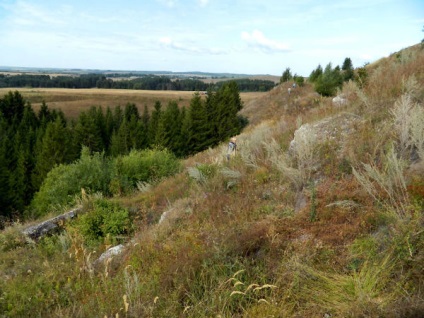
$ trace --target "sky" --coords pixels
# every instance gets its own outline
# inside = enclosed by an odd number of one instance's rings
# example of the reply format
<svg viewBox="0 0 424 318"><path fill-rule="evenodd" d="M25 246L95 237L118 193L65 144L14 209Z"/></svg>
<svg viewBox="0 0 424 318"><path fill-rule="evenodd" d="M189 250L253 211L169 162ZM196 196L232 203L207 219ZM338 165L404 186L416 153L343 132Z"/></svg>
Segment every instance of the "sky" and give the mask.
<svg viewBox="0 0 424 318"><path fill-rule="evenodd" d="M324 67L329 63L341 66L346 57L351 58L354 67L360 67L412 45L419 43L424 37L424 0L203 0L71 0L0 0L0 66L22 67L152 71L232 73L243 74L265 74L281 76L285 68L290 68L292 74L307 76L319 65Z"/></svg>

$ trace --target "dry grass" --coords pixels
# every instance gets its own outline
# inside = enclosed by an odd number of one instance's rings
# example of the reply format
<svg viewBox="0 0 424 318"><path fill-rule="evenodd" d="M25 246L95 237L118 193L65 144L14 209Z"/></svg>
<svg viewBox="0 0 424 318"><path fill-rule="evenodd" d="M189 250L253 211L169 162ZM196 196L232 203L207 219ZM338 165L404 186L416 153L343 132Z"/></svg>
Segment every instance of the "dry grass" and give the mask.
<svg viewBox="0 0 424 318"><path fill-rule="evenodd" d="M37 112L44 100L50 109L60 109L64 112L66 117L73 118L77 117L79 113L90 108L92 106L101 106L104 110L108 106L112 108L119 106L123 107L128 103L135 103L141 114L145 105L151 110L158 99L165 107L169 101L177 101L180 107L184 106L188 107L193 96L194 92L190 91L163 91L141 90L107 89L72 89L50 88L0 88L0 97L6 94L10 91L18 90L26 100L28 100ZM252 93L240 93L243 103L247 103L267 93L254 92Z"/></svg>
<svg viewBox="0 0 424 318"><path fill-rule="evenodd" d="M422 205L408 201L408 191L418 195L422 192L422 163L412 167L403 167L401 162L387 147L387 141L394 138L390 108L403 93L412 94L414 103L422 104L422 95L419 88L424 80L422 66L416 63L422 58L417 51L415 56L404 55L394 67L390 59L369 69L371 73L378 68L397 73L388 75L389 83L382 84L384 72L376 71L371 78L377 81L361 91L351 82L345 88L350 103L347 110L333 107L330 99L314 99L308 84L289 102L283 85L247 103L243 111L251 120L250 125L238 138L239 152L229 164L224 159L225 143L184 160L185 171L129 197L113 198L131 209L138 230L127 246L126 254L105 271L93 272L88 261L97 253L86 248L77 233L69 233L70 247L52 240L43 245L29 247L18 244L0 255L0 269L9 284L0 286L0 309L8 310L11 317L25 316L29 311L36 316L77 317L105 316L110 317L345 317L396 317L395 313L419 312L422 308L424 284L422 269L424 241ZM318 149L318 156L311 156L311 140L294 132L297 117L301 123L310 123L346 110L363 116L365 120L346 141L346 163L336 155L337 142ZM301 167L306 168L304 180L313 179L314 188L293 189L291 178L295 179ZM292 138L305 147L304 153L290 159L288 151ZM389 210L398 207L412 213L409 218L395 219ZM356 180L350 169L349 161L361 169ZM276 159L287 160L284 168L277 166ZM315 159L326 162L315 169ZM294 169L292 178L283 168ZM422 71L414 75L413 67ZM3 232L14 238L16 233ZM299 200L304 204L295 210ZM311 210L317 215L311 220ZM403 176L409 170L409 179Z"/></svg>

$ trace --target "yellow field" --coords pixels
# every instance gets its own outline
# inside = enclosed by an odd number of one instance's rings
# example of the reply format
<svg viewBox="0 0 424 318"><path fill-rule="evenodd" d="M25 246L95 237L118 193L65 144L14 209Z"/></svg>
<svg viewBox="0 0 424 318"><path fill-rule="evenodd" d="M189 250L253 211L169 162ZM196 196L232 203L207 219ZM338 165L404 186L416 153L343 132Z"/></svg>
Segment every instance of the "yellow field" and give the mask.
<svg viewBox="0 0 424 318"><path fill-rule="evenodd" d="M110 89L72 89L50 88L0 88L0 97L2 97L10 91L19 91L26 100L30 102L36 112L44 100L50 109L60 109L65 113L66 117L72 118L77 117L80 112L85 110L92 106L100 106L105 109L108 106L112 108L119 105L123 107L128 103L134 103L138 108L141 113L146 104L150 111L158 99L164 107L172 100L177 102L180 107L189 106L190 101L193 96L194 92L190 91L160 91L138 90ZM260 92L253 92L251 93L241 93L240 95L242 100L245 104L267 93Z"/></svg>

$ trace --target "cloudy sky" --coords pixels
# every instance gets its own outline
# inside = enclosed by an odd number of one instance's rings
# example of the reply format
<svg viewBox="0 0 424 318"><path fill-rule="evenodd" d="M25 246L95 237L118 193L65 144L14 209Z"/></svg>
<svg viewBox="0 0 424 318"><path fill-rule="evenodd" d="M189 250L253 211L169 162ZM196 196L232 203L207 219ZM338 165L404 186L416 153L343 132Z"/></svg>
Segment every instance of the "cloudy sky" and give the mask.
<svg viewBox="0 0 424 318"><path fill-rule="evenodd" d="M0 0L0 66L72 68L122 70L227 72L232 73L281 75L285 68L290 67L292 73L307 76L319 63L323 66L331 62L333 66L342 64L345 57L350 57L356 68L419 42L424 38L424 0L208 0L122 0L118 1L98 0Z"/></svg>

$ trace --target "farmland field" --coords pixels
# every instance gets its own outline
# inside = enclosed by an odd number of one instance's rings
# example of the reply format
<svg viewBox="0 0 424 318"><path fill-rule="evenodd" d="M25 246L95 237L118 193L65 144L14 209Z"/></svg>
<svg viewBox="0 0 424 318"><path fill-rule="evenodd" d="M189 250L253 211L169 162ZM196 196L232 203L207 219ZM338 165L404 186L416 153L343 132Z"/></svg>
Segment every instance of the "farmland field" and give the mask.
<svg viewBox="0 0 424 318"><path fill-rule="evenodd" d="M190 101L193 96L194 92L190 91L170 91L136 90L112 89L72 89L50 88L0 88L0 97L2 97L10 91L19 91L24 98L31 103L34 110L37 111L44 100L50 109L61 109L68 118L76 118L80 112L86 110L92 106L100 106L105 109L108 106L112 108L119 105L123 107L128 103L134 103L138 108L141 113L145 105L151 110L155 102L159 100L165 108L170 100L177 101L179 106L189 106ZM247 93L240 93L240 97L245 104L266 94L265 92L251 92Z"/></svg>

